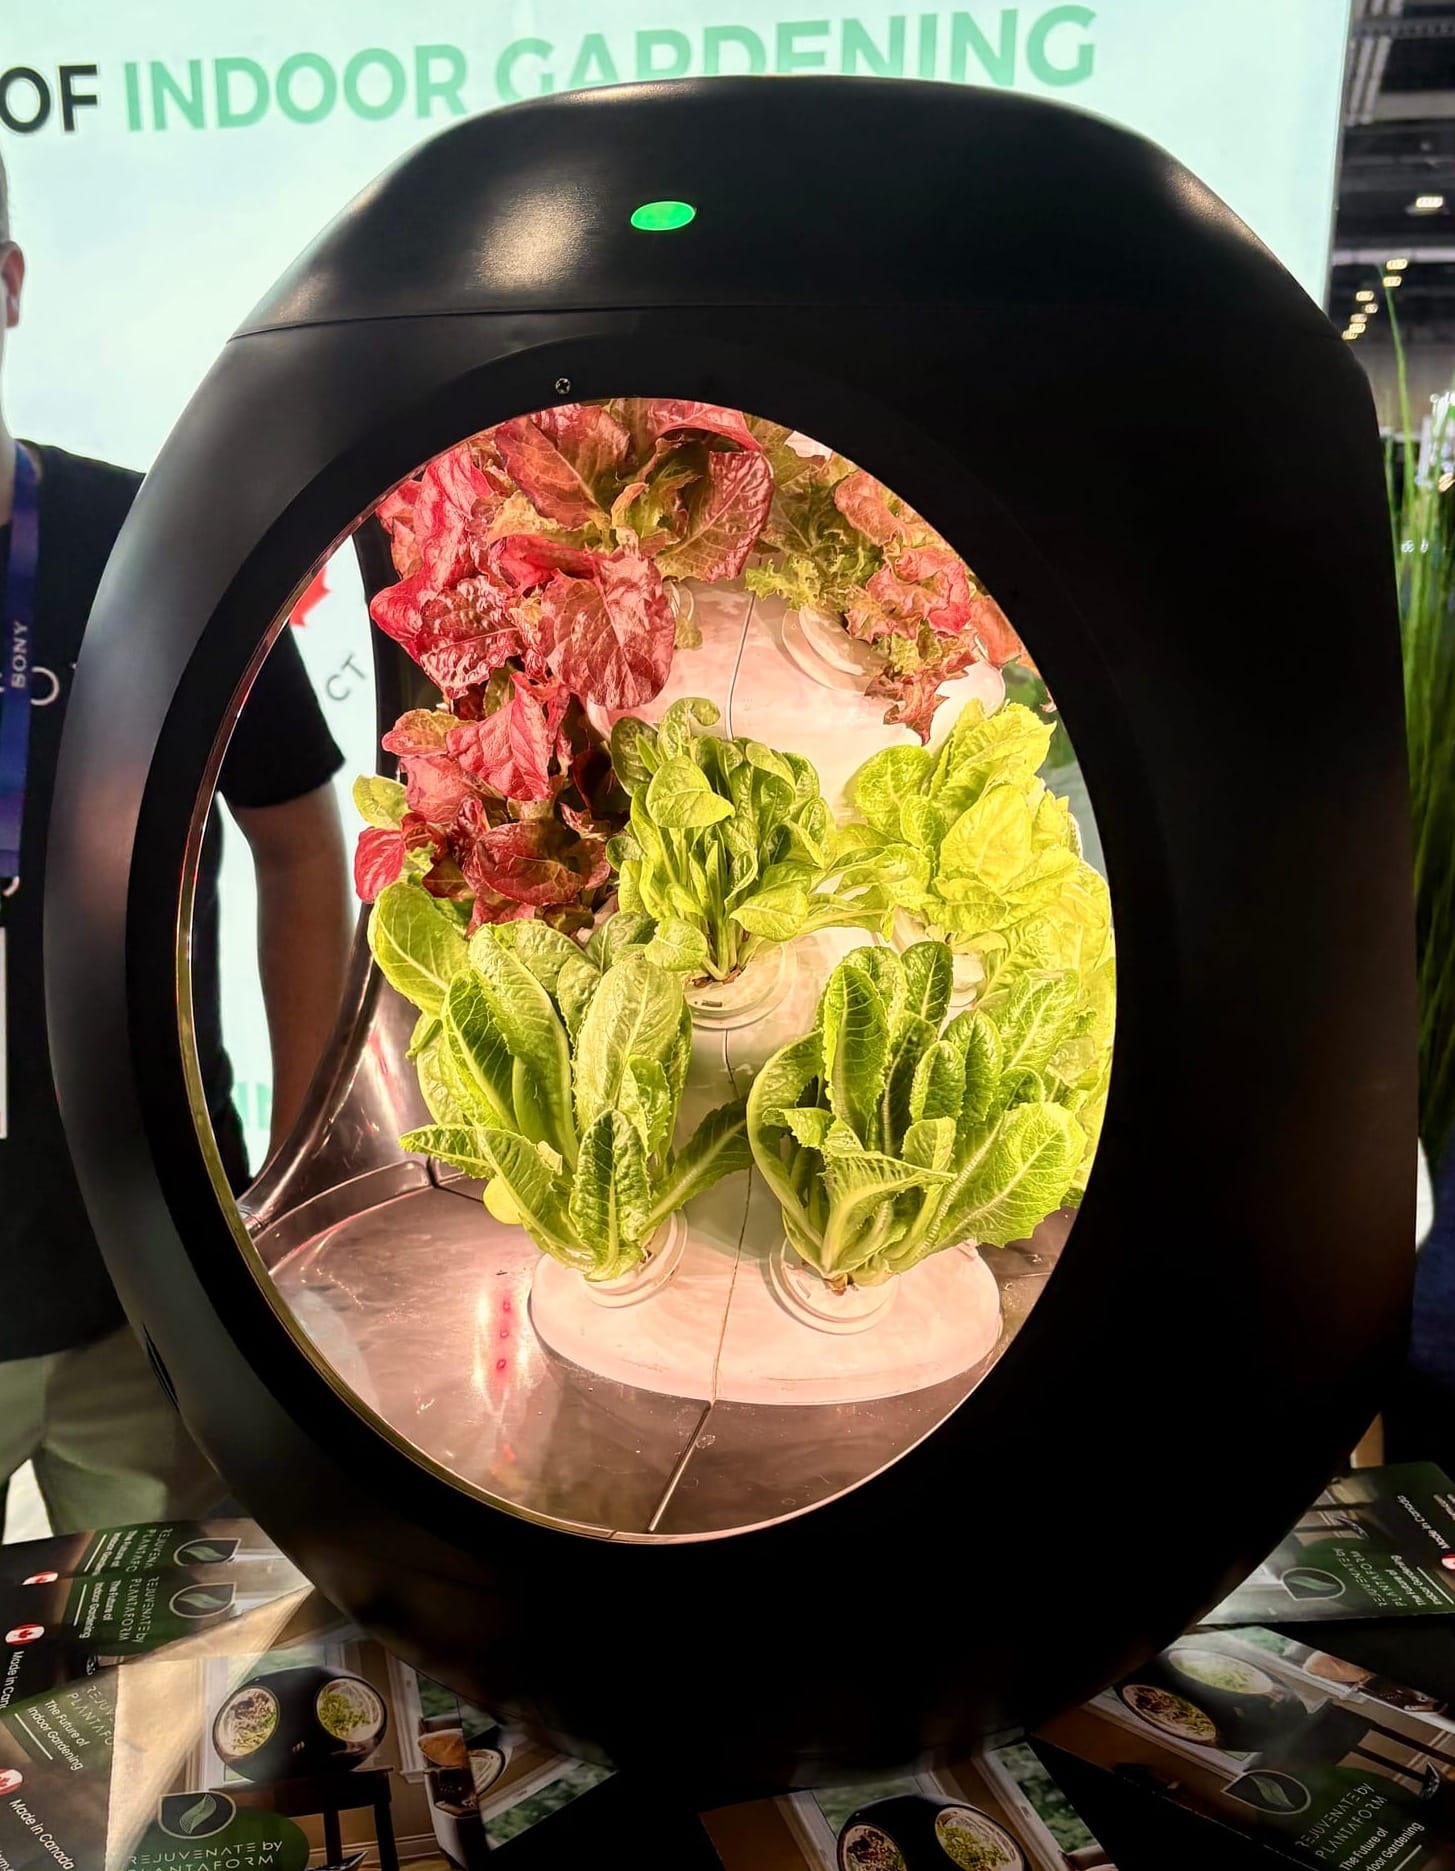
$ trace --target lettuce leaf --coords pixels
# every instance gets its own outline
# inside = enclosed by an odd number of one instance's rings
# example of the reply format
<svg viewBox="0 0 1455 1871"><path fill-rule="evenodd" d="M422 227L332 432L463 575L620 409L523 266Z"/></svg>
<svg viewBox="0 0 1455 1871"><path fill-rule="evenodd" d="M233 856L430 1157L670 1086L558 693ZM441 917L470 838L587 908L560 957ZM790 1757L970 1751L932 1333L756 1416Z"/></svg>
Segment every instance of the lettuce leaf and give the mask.
<svg viewBox="0 0 1455 1871"><path fill-rule="evenodd" d="M474 559L478 516L498 495L499 483L492 475L484 452L468 439L434 457L423 472L410 520L424 567L438 582L445 583Z"/></svg>
<svg viewBox="0 0 1455 1871"><path fill-rule="evenodd" d="M648 957L652 927L628 918L615 940L607 924L585 949L542 924L482 925L466 944L453 917L417 884L400 884L384 894L373 920L375 951L390 975L423 1009L411 1049L434 1124L406 1133L401 1145L449 1163L486 1182L485 1203L498 1220L525 1228L539 1247L594 1281L616 1278L646 1257L658 1228L678 1208L750 1161L742 1099L711 1112L678 1152L674 1141L692 1039L679 980Z"/></svg>
<svg viewBox="0 0 1455 1871"><path fill-rule="evenodd" d="M684 1004L681 985L674 977L639 954L630 954L607 970L590 1003L575 1044L575 1088L577 1119L583 1131L620 1100L623 1077L637 1059L665 1064L675 1040Z"/></svg>
<svg viewBox="0 0 1455 1871"><path fill-rule="evenodd" d="M392 883L380 893L369 918L368 937L373 956L385 978L424 1014L440 1015L451 982L467 963L466 941L457 921L416 882Z"/></svg>
<svg viewBox="0 0 1455 1871"><path fill-rule="evenodd" d="M856 470L836 481L833 487L833 498L836 509L854 528L880 547L899 545L909 536L918 519L888 492L890 491L864 470Z"/></svg>
<svg viewBox="0 0 1455 1871"><path fill-rule="evenodd" d="M789 448L786 433L758 424L757 432L775 472L775 494L759 543L767 556L745 574L749 588L760 595L781 597L789 607L839 618L848 634L873 650L877 667L866 693L889 700L884 721L909 727L927 743L942 684L979 660L1000 667L1015 660L1030 665L1007 619L950 546L922 518L875 479L837 456L805 462Z"/></svg>
<svg viewBox="0 0 1455 1871"><path fill-rule="evenodd" d="M516 484L542 515L569 529L604 523L611 500L601 497L630 448L630 435L603 407L577 403L502 423L493 433L504 465Z"/></svg>
<svg viewBox="0 0 1455 1871"><path fill-rule="evenodd" d="M851 966L836 968L826 986L819 1005L825 1095L830 1110L870 1148L878 1147L880 1099L884 1090L891 1033L885 1006L877 987L864 970Z"/></svg>
<svg viewBox="0 0 1455 1871"><path fill-rule="evenodd" d="M533 1142L548 1141L568 1164L575 1162L578 1145L573 1113L571 1048L555 1002L519 954L509 946L494 940L488 927L471 938L469 957L472 982L489 1008L492 1024L511 1066L509 1101L514 1107L517 1120ZM450 1032L450 1006L446 1004L445 1032Z"/></svg>
<svg viewBox="0 0 1455 1871"><path fill-rule="evenodd" d="M396 829L401 826L406 810L406 792L401 784L378 775L367 775L357 778L351 791L355 807L368 827L383 829Z"/></svg>
<svg viewBox="0 0 1455 1871"><path fill-rule="evenodd" d="M700 401L664 399L654 399L645 404L644 411L648 433L656 438L684 431L698 431L716 435L747 451L759 451L760 445L743 413L722 406Z"/></svg>
<svg viewBox="0 0 1455 1871"><path fill-rule="evenodd" d="M740 1098L716 1108L704 1118L685 1147L676 1156L664 1181L654 1193L649 1225L654 1227L727 1175L750 1167L752 1159L747 1136L746 1103Z"/></svg>
<svg viewBox="0 0 1455 1871"><path fill-rule="evenodd" d="M601 1265L601 1256L579 1236L568 1210L570 1185L519 1132L490 1128L480 1136L494 1174L486 1199L498 1180L509 1196L509 1207L503 1217L495 1207L498 1218L507 1219L525 1228L539 1248L589 1276Z"/></svg>
<svg viewBox="0 0 1455 1871"><path fill-rule="evenodd" d="M659 552L655 561L661 575L715 582L738 577L766 519L773 496L773 473L762 452L746 450L707 452L704 472L696 481L680 534Z"/></svg>
<svg viewBox="0 0 1455 1871"><path fill-rule="evenodd" d="M907 798L921 796L932 769L931 757L924 747L892 746L872 755L857 771L849 784L852 803L870 825L887 840L901 835L901 808Z"/></svg>
<svg viewBox="0 0 1455 1871"><path fill-rule="evenodd" d="M610 869L605 845L597 839L579 837L555 818L534 818L507 822L480 834L464 860L464 874L478 895L486 889L514 904L537 907L571 904L608 880Z"/></svg>
<svg viewBox="0 0 1455 1871"><path fill-rule="evenodd" d="M491 1000L473 971L465 969L452 981L442 1006L439 1055L444 1077L466 1115L477 1125L514 1124L513 1058Z"/></svg>
<svg viewBox="0 0 1455 1871"><path fill-rule="evenodd" d="M355 856L355 887L366 902L403 876L418 876L431 894L468 903L471 927L506 921L537 911L564 928L588 927L611 884L605 844L623 821L627 802L615 780L607 747L576 700L556 681L505 670L469 703L473 712L417 709L401 717L382 744L400 757L405 811L397 826L370 822L360 836ZM355 790L362 811L376 821L398 811L400 795L395 783L369 776Z"/></svg>
<svg viewBox="0 0 1455 1871"><path fill-rule="evenodd" d="M667 398L560 405L474 435L392 490L377 508L400 578L370 602L373 621L402 645L449 702L448 710L413 709L384 741L400 758L407 813L384 823L372 794L355 862L356 885L366 901L406 875L422 875L433 895L469 902L472 926L509 921L535 909L563 928L588 926L607 886L602 849L627 808L603 742L586 720L585 703L617 711L648 703L666 682L675 648L694 640L670 601L669 580L735 578L756 543L773 495L772 464L740 413L711 404ZM506 831L505 822L542 818L541 805L576 839Z"/></svg>
<svg viewBox="0 0 1455 1871"><path fill-rule="evenodd" d="M989 1142L980 1148L952 1188L940 1227L946 1233L986 1244L1003 1245L1027 1237L1042 1218L1063 1204L1083 1155L1084 1135L1072 1114L1055 1104L1038 1102L1019 1105L1001 1117Z"/></svg>
<svg viewBox="0 0 1455 1871"><path fill-rule="evenodd" d="M493 1164L486 1151L481 1130L471 1127L450 1127L437 1124L408 1132L399 1140L403 1149L430 1157L460 1169L471 1176L487 1182L495 1172Z"/></svg>
<svg viewBox="0 0 1455 1871"><path fill-rule="evenodd" d="M446 747L462 773L505 800L537 801L553 797L557 734L568 699L556 689L534 687L523 676L513 675L508 700L483 718L458 724L448 733Z"/></svg>
<svg viewBox="0 0 1455 1871"><path fill-rule="evenodd" d="M595 1256L594 1277L614 1278L638 1256L635 1251L648 1232L650 1201L645 1151L639 1131L620 1110L603 1111L585 1132L568 1199L568 1213L578 1235Z"/></svg>
<svg viewBox="0 0 1455 1871"><path fill-rule="evenodd" d="M550 671L574 693L612 710L641 706L659 692L670 672L675 636L675 619L660 573L652 561L623 551L596 559L590 579L556 574L542 593L541 640Z"/></svg>
<svg viewBox="0 0 1455 1871"><path fill-rule="evenodd" d="M527 648L521 620L507 590L490 575L473 574L422 597L413 639L405 645L428 677L448 696L459 696L485 683L513 658L524 658Z"/></svg>
<svg viewBox="0 0 1455 1871"><path fill-rule="evenodd" d="M868 873L840 878L843 888L830 889L830 817L811 763L749 739L717 736L717 708L700 697L674 702L654 728L628 716L613 729L612 758L632 789L628 830L608 845L608 858L617 868L621 908L653 919L660 931L657 955L665 965L698 978L730 979L764 947L827 926L883 927L893 907Z"/></svg>
<svg viewBox="0 0 1455 1871"><path fill-rule="evenodd" d="M747 1100L747 1134L754 1162L777 1198L789 1242L831 1287L874 1285L961 1241L1000 1246L1024 1237L1075 1194L1085 1173L1088 1135L1052 1066L1084 1018L1073 977L1062 975L943 1024L952 957L944 944L922 942L901 957L887 950L853 953L838 965L823 991L815 1031L774 1053L760 1072Z"/></svg>
<svg viewBox="0 0 1455 1871"><path fill-rule="evenodd" d="M906 747L886 749L868 760L849 783L850 798L861 820L839 829L832 844L837 885L896 867L899 906L955 952L979 962L978 1001L998 1022L995 1072L1032 1072L1044 1079L1048 1097L1076 1117L1085 1143L1078 1181L1084 1183L1099 1134L1109 1082L1115 1015L1115 968L1110 899L1105 882L1080 856L1079 834L1066 802L1050 793L1039 774L1055 729L1038 712L1011 702L988 717L978 702L966 705L938 752ZM1024 1022L1036 1008L1051 1005L1049 1049ZM903 867L906 848L917 853L918 877Z"/></svg>

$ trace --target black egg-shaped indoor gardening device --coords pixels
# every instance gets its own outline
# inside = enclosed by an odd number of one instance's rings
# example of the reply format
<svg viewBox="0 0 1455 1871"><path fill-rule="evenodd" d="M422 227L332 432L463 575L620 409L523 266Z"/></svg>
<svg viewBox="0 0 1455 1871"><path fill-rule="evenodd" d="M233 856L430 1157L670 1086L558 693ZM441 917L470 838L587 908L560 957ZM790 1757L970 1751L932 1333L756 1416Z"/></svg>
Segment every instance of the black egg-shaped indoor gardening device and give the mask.
<svg viewBox="0 0 1455 1871"><path fill-rule="evenodd" d="M708 1798L889 1768L1003 1733L1090 1692L1170 1640L1259 1560L1371 1418L1400 1348L1410 1281L1414 1166L1413 966L1398 633L1374 410L1348 346L1245 226L1164 152L1092 116L988 90L877 81L717 79L555 96L461 123L409 155L349 205L228 343L147 477L103 581L71 699L48 855L46 965L55 1072L80 1181L116 1286L188 1424L238 1497L340 1608L497 1717ZM350 804L360 916L349 993L301 1117L240 1195L229 1189L197 1050L202 860L233 728L268 734L260 670L305 592L333 594L294 637L332 707L310 632L347 615L375 700ZM247 986L224 944L223 1018Z"/></svg>

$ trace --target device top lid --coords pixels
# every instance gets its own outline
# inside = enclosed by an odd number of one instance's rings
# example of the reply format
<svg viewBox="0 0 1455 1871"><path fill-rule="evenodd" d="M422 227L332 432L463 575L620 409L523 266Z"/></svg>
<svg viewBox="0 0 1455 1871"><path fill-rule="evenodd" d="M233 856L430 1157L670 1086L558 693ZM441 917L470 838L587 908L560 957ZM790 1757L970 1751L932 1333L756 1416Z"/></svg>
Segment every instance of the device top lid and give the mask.
<svg viewBox="0 0 1455 1871"><path fill-rule="evenodd" d="M1284 315L1317 317L1312 303L1217 197L1151 141L1081 111L1027 97L947 84L854 78L742 77L619 86L533 100L466 120L417 147L367 187L300 258L244 324L243 332L336 321L467 312L570 311L700 305L900 306L999 302L1060 310L1067 319L1132 304L1167 313L1215 298L1220 308L1276 294Z"/></svg>

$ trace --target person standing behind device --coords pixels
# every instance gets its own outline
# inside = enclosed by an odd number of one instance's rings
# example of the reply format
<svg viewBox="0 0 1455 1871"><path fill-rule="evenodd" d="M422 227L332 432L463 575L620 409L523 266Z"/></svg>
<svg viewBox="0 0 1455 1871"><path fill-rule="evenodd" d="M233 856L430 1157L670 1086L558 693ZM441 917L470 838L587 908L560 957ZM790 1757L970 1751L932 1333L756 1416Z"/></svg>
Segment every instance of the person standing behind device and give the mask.
<svg viewBox="0 0 1455 1871"><path fill-rule="evenodd" d="M4 655L0 662L0 1518L7 1479L29 1459L55 1532L207 1513L225 1491L191 1440L124 1319L92 1233L73 1171L51 1078L43 995L42 918L47 829L67 691L98 581L141 479L130 471L12 438L0 409L0 590L3 594ZM257 877L259 962L273 1061L272 1148L289 1133L333 1027L344 984L354 913L344 838L331 781L341 762L288 630L263 665L224 759L218 787L250 847ZM202 850L194 909L192 975L198 1057L217 1146L235 1190L249 1179L241 1125L231 1100L232 1072L222 1044L217 949L220 828L213 812ZM18 324L25 257L10 236L6 177L0 164L0 339Z"/></svg>

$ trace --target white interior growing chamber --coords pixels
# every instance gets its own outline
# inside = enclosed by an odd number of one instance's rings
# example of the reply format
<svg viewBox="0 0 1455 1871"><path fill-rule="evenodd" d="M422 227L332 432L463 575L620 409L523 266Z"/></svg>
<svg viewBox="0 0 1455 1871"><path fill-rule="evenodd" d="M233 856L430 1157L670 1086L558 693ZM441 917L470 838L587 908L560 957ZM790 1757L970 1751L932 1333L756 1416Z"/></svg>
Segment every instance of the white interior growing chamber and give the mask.
<svg viewBox="0 0 1455 1871"><path fill-rule="evenodd" d="M1115 1005L1111 917L1094 818L1064 724L1014 625L974 575L974 540L953 544L863 469L786 427L702 402L621 399L535 411L468 438L386 493L359 526L374 595L341 578L331 625L355 670L372 668L381 635L406 707L383 715L377 775L361 774L349 829L379 982L347 1058L314 1086L317 1108L239 1202L251 1258L289 1328L383 1433L459 1484L503 1506L594 1536L664 1540L728 1534L805 1510L869 1478L934 1429L1005 1353L1062 1254L1090 1168L1110 1069ZM247 963L225 946L225 1003Z"/></svg>

